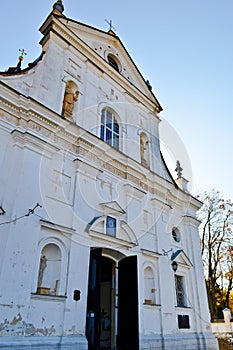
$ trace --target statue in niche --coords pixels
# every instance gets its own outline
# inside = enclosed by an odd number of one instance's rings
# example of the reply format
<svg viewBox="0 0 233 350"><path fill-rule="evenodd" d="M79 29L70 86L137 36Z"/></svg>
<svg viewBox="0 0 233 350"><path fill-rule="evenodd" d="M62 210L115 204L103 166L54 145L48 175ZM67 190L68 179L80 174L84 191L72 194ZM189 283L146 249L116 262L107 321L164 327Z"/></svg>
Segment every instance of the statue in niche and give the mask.
<svg viewBox="0 0 233 350"><path fill-rule="evenodd" d="M62 111L62 115L66 117L71 118L72 116L74 105L74 103L78 100L79 92L76 85L73 82L69 81L68 81L66 85L66 88L63 103Z"/></svg>
<svg viewBox="0 0 233 350"><path fill-rule="evenodd" d="M140 133L140 148L141 164L144 166L148 167L149 165L149 143L146 135L142 133L141 135Z"/></svg>
<svg viewBox="0 0 233 350"><path fill-rule="evenodd" d="M47 266L47 259L45 255L42 255L40 259L40 265L38 277L38 288L42 287L42 284L44 271Z"/></svg>

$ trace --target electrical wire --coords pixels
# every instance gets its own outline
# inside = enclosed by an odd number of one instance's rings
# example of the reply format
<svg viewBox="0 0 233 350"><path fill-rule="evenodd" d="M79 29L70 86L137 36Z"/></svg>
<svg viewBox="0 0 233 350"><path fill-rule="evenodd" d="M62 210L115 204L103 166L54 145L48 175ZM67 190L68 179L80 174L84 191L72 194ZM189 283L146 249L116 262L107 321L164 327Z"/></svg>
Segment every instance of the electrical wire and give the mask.
<svg viewBox="0 0 233 350"><path fill-rule="evenodd" d="M14 223L23 218L26 217L31 216L29 215L34 214L36 208L38 207L42 208L42 207L39 203L35 203L37 204L31 209L28 209L28 212L25 214L14 219L0 223L0 226L3 225Z"/></svg>
<svg viewBox="0 0 233 350"><path fill-rule="evenodd" d="M25 214L14 219L1 223L0 222L0 226L2 225L14 223L21 219L25 217L28 217L33 214L35 216L45 221L47 221L46 219L36 213L35 212L35 211L38 207L41 208L43 207L38 203L36 203L36 204L32 209L28 209L28 212ZM199 319L203 321L204 323L209 324L209 321L205 320L195 308L192 304L188 297L186 293L184 293L184 296L188 303L191 307L194 312L199 318ZM78 243L77 241L76 243ZM133 252L133 249L132 250Z"/></svg>

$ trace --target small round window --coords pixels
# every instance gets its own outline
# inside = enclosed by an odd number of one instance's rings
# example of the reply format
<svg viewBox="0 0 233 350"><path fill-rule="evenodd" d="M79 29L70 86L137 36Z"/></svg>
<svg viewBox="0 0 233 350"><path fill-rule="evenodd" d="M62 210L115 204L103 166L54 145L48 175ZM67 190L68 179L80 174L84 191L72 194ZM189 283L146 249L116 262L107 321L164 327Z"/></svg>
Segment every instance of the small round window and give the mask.
<svg viewBox="0 0 233 350"><path fill-rule="evenodd" d="M117 71L119 72L120 70L119 64L113 55L110 54L107 56L109 64Z"/></svg>
<svg viewBox="0 0 233 350"><path fill-rule="evenodd" d="M172 231L172 236L175 242L180 242L181 239L180 232L177 228L173 228Z"/></svg>

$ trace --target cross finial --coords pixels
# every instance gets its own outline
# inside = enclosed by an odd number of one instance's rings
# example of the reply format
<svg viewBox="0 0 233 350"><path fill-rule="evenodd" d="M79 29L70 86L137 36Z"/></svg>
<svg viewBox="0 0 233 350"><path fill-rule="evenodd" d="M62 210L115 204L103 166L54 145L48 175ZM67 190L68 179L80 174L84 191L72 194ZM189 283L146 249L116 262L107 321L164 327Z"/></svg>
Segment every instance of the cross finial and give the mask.
<svg viewBox="0 0 233 350"><path fill-rule="evenodd" d="M109 31L107 32L115 34L113 31L114 29L116 31L115 27L112 25L112 20L108 21L106 18L105 20L109 25Z"/></svg>
<svg viewBox="0 0 233 350"><path fill-rule="evenodd" d="M18 58L18 63L16 69L18 71L22 70L21 69L21 63L24 59L24 56L28 55L27 54L24 49L19 49L20 55Z"/></svg>
<svg viewBox="0 0 233 350"><path fill-rule="evenodd" d="M23 61L24 57L24 56L28 55L27 54L24 49L19 49L20 54L19 59L19 61Z"/></svg>
<svg viewBox="0 0 233 350"><path fill-rule="evenodd" d="M177 177L178 179L182 177L182 171L183 169L180 164L179 160L177 160L176 165L176 169L175 170L177 173Z"/></svg>

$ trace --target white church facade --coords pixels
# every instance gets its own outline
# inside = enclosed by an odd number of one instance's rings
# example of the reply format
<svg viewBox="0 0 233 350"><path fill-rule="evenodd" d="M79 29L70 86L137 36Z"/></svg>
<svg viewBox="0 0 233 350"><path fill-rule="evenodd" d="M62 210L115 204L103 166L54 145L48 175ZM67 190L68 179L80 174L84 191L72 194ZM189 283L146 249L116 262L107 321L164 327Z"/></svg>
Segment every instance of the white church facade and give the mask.
<svg viewBox="0 0 233 350"><path fill-rule="evenodd" d="M217 342L211 331L201 256L196 212L202 204L190 194L178 169L178 179L174 181L168 170L160 151L159 127L161 107L149 84L142 76L120 40L111 29L106 32L65 17L62 1L56 1L52 11L40 28L42 55L25 69L21 68L23 51L17 66L0 73L0 179L0 349L6 349L149 350L218 350Z"/></svg>

